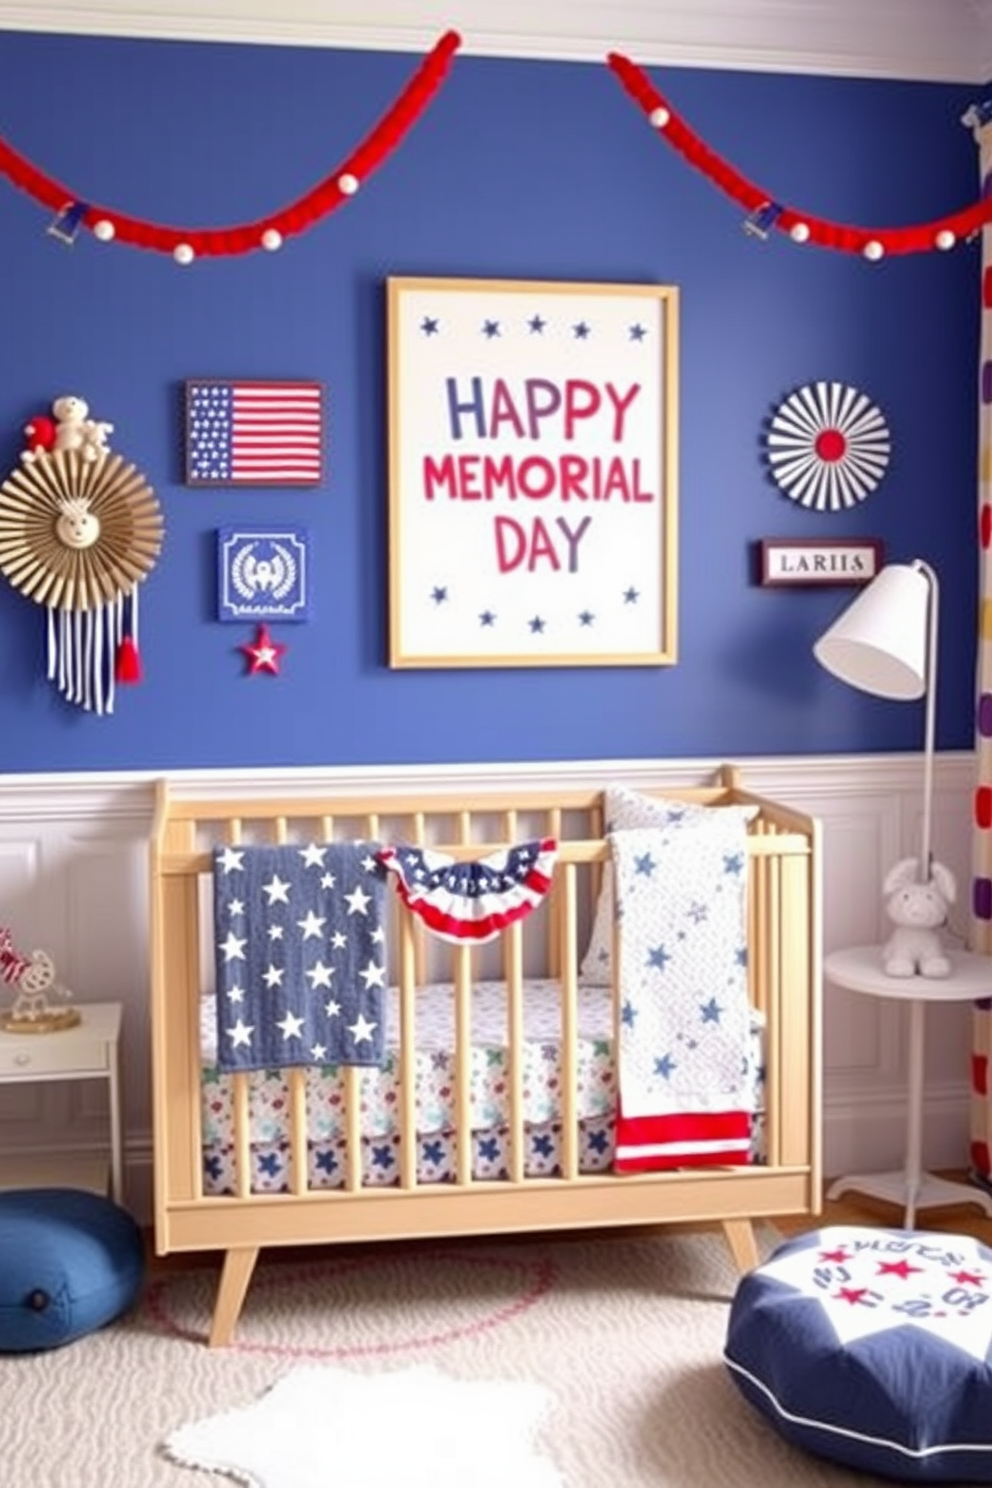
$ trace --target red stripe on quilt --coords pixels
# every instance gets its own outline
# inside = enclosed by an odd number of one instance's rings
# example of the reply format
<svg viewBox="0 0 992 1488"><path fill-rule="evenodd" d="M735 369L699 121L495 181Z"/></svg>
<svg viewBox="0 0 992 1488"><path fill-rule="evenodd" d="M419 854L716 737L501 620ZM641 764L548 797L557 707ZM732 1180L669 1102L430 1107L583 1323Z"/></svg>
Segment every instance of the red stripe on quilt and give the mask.
<svg viewBox="0 0 992 1488"><path fill-rule="evenodd" d="M617 1116L614 1168L620 1172L655 1171L682 1167L744 1165L750 1163L751 1115L747 1110L721 1112L680 1113L634 1117Z"/></svg>

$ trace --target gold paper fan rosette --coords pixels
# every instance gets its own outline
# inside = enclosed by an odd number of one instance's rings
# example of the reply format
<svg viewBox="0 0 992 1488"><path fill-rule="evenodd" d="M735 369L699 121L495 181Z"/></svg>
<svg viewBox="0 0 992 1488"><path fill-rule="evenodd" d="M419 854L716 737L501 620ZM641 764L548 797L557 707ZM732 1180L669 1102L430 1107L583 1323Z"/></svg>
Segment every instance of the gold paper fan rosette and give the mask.
<svg viewBox="0 0 992 1488"><path fill-rule="evenodd" d="M0 487L0 570L17 591L52 610L88 611L132 592L136 584L152 570L162 547L163 521L159 504L142 474L119 454L107 452L95 460L86 460L76 450L45 453L17 468ZM57 527L69 503L79 503L99 524L98 534L87 547L69 546L59 538Z"/></svg>

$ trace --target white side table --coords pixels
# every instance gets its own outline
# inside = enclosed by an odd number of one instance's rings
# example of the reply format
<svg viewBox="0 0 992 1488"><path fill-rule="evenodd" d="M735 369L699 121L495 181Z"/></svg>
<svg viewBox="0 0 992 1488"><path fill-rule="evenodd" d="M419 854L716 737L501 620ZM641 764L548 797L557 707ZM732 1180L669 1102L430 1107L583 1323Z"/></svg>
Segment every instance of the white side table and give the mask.
<svg viewBox="0 0 992 1488"><path fill-rule="evenodd" d="M828 1198L836 1198L851 1190L904 1206L904 1228L913 1228L917 1209L972 1202L992 1218L992 1197L978 1188L934 1177L922 1170L922 1126L924 1083L924 1041L926 1003L974 1001L992 995L992 957L961 951L948 951L953 970L947 978L891 977L882 970L881 946L861 946L833 952L824 958L824 978L850 991L904 1002L909 1005L908 1100L905 1166L902 1172L851 1175L837 1179L828 1190Z"/></svg>
<svg viewBox="0 0 992 1488"><path fill-rule="evenodd" d="M109 1164L110 1192L115 1201L123 1204L123 1158L119 1058L122 1004L116 1003L74 1003L81 1015L80 1023L70 1028L48 1033L13 1033L0 1031L0 1085L98 1079L107 1082L109 1111ZM0 1160L0 1188L69 1184L107 1194L108 1162L87 1163L71 1153L52 1162L28 1153Z"/></svg>

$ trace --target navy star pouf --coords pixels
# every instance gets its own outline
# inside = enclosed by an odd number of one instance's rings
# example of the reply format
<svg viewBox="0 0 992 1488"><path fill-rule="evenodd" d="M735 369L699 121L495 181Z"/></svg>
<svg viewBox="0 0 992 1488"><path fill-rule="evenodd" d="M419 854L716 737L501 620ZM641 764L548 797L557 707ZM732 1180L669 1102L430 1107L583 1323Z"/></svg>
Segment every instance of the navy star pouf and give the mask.
<svg viewBox="0 0 992 1488"><path fill-rule="evenodd" d="M0 1191L0 1353L38 1351L64 1345L112 1321L136 1300L144 1275L144 1246L140 1228L128 1211L99 1194L64 1187Z"/></svg>
<svg viewBox="0 0 992 1488"><path fill-rule="evenodd" d="M856 1469L907 1482L992 1483L992 1250L974 1239L952 1234L867 1227L830 1227L785 1241L766 1262L741 1278L731 1306L724 1360L740 1391L788 1441L804 1449Z"/></svg>

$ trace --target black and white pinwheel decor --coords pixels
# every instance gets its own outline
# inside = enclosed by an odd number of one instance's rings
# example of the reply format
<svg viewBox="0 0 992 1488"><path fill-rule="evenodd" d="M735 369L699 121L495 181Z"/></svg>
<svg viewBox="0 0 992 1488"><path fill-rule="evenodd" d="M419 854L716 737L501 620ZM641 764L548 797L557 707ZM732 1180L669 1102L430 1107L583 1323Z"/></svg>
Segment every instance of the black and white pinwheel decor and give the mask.
<svg viewBox="0 0 992 1488"><path fill-rule="evenodd" d="M892 450L888 426L878 407L861 391L838 382L819 382L800 387L781 402L771 418L766 437L766 455L771 476L788 498L809 509L819 511L841 511L859 504L876 488L886 471Z"/></svg>

